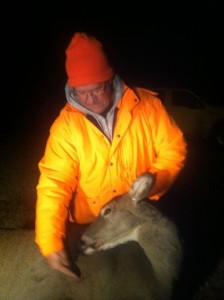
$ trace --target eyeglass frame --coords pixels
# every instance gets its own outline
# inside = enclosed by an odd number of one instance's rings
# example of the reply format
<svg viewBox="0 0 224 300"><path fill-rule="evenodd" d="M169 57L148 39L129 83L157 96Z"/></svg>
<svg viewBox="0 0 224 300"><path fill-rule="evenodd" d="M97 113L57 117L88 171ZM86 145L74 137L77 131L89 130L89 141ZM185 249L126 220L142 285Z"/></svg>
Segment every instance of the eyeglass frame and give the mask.
<svg viewBox="0 0 224 300"><path fill-rule="evenodd" d="M73 93L74 91L75 96L83 100L85 100L89 94L98 96L100 93L104 92L107 85L108 81L106 81L102 83L97 87L91 90L87 91L77 91L76 88L73 88Z"/></svg>

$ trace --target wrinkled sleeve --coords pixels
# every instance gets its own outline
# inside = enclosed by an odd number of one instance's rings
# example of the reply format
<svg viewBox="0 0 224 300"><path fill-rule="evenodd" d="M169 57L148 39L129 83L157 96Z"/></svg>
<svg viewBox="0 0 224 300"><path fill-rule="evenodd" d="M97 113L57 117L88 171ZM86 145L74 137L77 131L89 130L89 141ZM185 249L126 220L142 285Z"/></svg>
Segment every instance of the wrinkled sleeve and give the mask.
<svg viewBox="0 0 224 300"><path fill-rule="evenodd" d="M72 138L69 129L66 125L62 117L60 116L51 127L50 134L46 146L44 155L38 164L40 173L39 181L37 185L36 221L36 231L35 240L44 256L63 248L63 242L65 235L65 225L68 214L69 205L77 184L78 162L76 150L71 142Z"/></svg>
<svg viewBox="0 0 224 300"><path fill-rule="evenodd" d="M152 136L154 145L154 149L156 154L156 158L149 171L155 174L155 183L150 193L150 198L153 200L158 200L171 186L185 165L187 153L187 144L185 139L181 130L178 126L175 121L167 112L161 101L157 99L156 104L154 107L155 111L153 115L150 119L152 131Z"/></svg>

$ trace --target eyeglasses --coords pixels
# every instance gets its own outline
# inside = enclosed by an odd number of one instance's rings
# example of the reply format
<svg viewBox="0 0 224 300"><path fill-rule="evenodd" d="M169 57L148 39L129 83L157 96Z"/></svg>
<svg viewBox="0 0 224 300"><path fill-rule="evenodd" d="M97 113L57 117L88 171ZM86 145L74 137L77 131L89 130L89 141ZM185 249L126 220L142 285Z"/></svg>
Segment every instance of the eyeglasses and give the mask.
<svg viewBox="0 0 224 300"><path fill-rule="evenodd" d="M86 99L88 95L95 96L93 95L97 96L101 94L101 93L105 91L106 83L105 81L104 83L103 83L99 85L95 88L91 90L87 91L79 91L74 88L74 92L77 97L82 99Z"/></svg>

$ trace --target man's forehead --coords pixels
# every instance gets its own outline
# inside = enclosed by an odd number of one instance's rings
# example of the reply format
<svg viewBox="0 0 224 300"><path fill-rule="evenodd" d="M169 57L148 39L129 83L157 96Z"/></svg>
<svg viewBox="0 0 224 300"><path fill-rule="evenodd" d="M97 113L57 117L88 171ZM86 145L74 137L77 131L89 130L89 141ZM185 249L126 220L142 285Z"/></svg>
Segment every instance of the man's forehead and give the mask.
<svg viewBox="0 0 224 300"><path fill-rule="evenodd" d="M87 91L100 87L104 85L104 81L103 83L99 83L93 84L84 85L76 86L75 89L77 91Z"/></svg>

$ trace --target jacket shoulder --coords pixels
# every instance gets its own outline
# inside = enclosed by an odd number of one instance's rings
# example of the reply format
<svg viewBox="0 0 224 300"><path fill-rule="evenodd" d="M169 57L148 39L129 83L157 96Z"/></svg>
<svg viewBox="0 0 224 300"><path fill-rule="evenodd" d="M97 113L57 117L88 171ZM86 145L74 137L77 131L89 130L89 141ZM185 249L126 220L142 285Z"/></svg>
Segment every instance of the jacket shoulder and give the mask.
<svg viewBox="0 0 224 300"><path fill-rule="evenodd" d="M158 93L149 89L138 87L134 87L133 89L135 92L139 97L143 97L158 98Z"/></svg>
<svg viewBox="0 0 224 300"><path fill-rule="evenodd" d="M138 87L134 87L133 90L138 98L140 103L145 106L150 108L151 109L153 108L157 110L160 110L163 106L161 99L158 97L158 93L154 91L144 88Z"/></svg>
<svg viewBox="0 0 224 300"><path fill-rule="evenodd" d="M61 109L58 115L55 119L51 127L51 131L58 132L64 132L65 130L69 130L69 129L76 119L74 116L77 116L77 112L79 116L83 114L71 105L72 104L66 103Z"/></svg>

